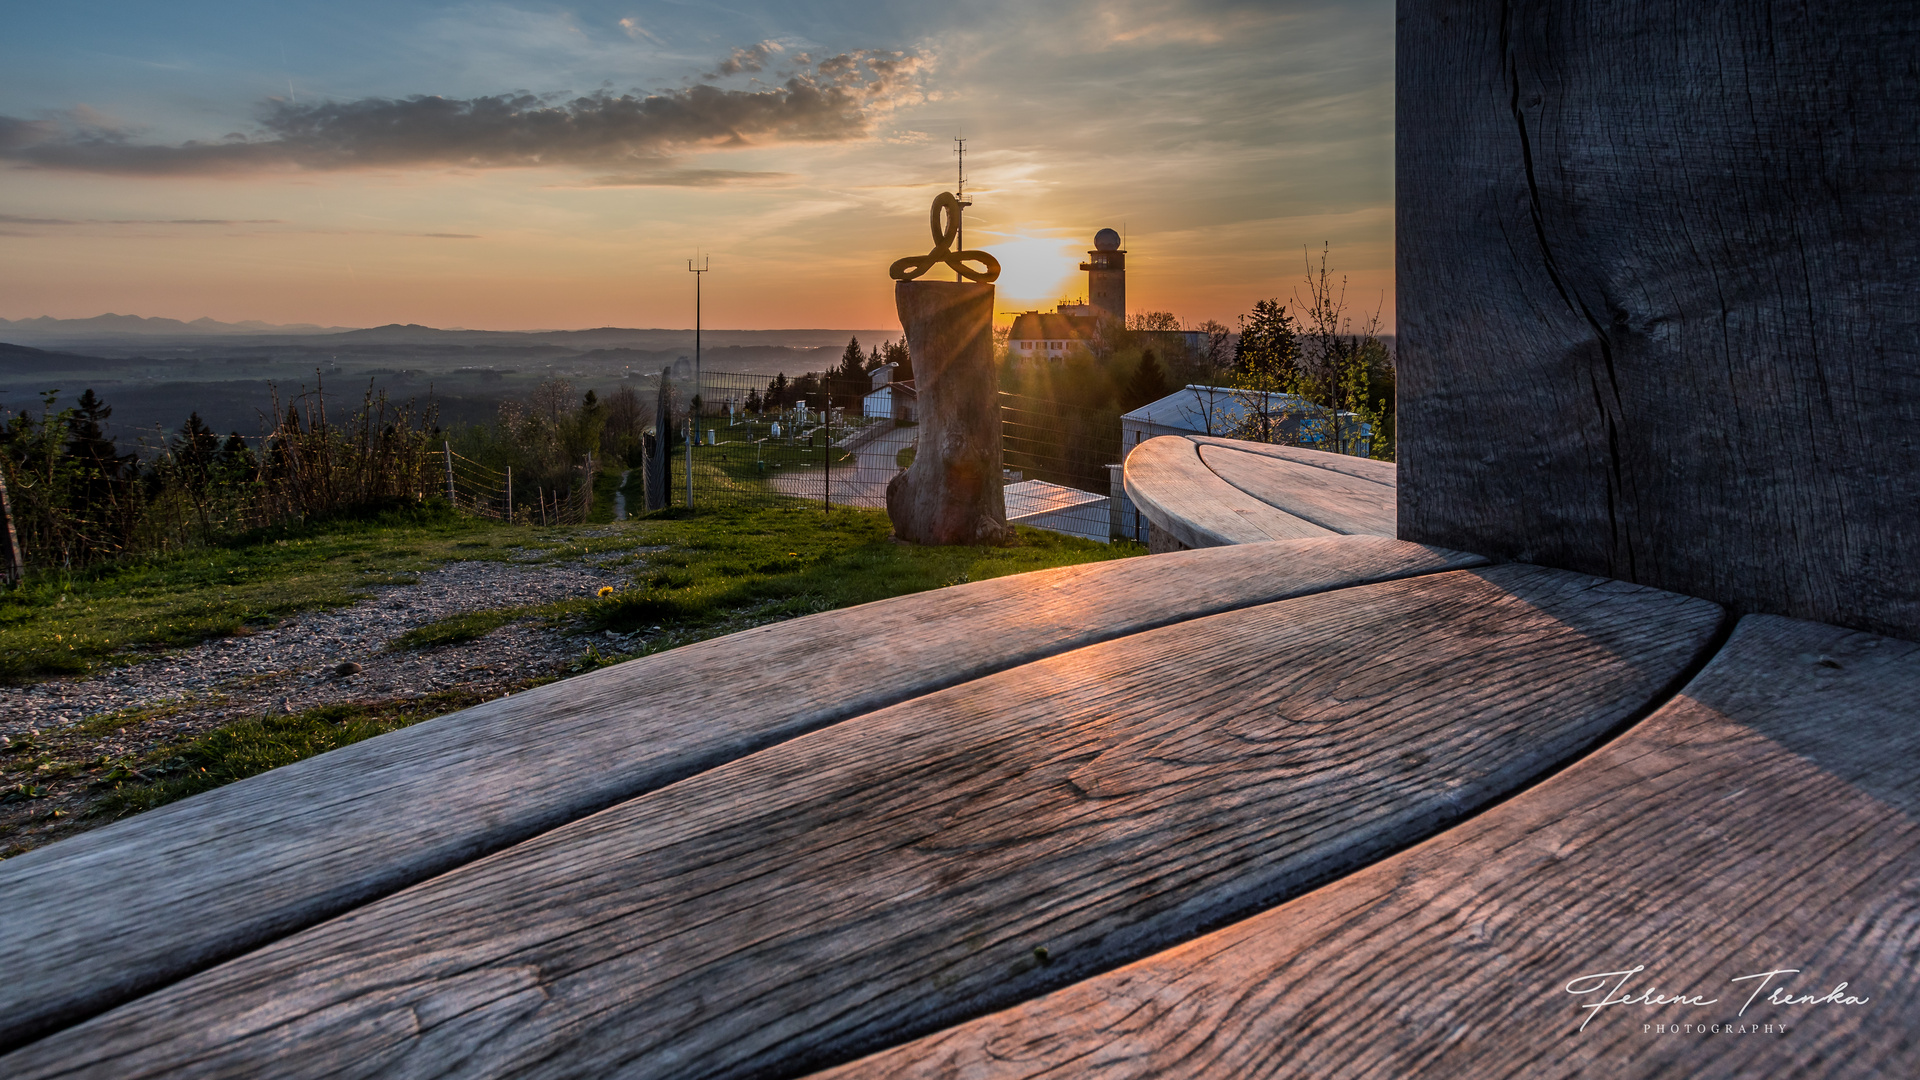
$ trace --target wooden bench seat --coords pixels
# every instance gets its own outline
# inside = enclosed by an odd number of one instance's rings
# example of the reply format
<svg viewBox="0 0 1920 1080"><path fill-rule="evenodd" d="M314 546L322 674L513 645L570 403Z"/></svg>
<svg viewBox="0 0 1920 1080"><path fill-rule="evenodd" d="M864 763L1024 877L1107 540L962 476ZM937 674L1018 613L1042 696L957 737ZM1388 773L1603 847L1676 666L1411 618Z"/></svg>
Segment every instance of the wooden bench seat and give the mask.
<svg viewBox="0 0 1920 1080"><path fill-rule="evenodd" d="M302 928L594 812L825 725L1037 659L1181 620L1366 582L1483 564L1480 558L1390 541L1304 541L1151 560L1122 560L981 582L776 624L615 666L381 736L0 862L0 951L8 977L0 980L0 1050L8 1049Z"/></svg>
<svg viewBox="0 0 1920 1080"><path fill-rule="evenodd" d="M1514 565L1430 574L1251 606L1079 647L842 721L626 801L187 978L0 1058L5 1075L314 1076L430 1073L723 1076L793 1073L1010 1005L1168 947L1361 867L1501 800L1645 713L1700 660L1722 623L1721 609L1703 601L1565 572ZM1230 563L1198 553L1133 561L1171 587L1188 567ZM1296 556L1306 545L1243 549ZM960 593L911 598L924 607Z"/></svg>
<svg viewBox="0 0 1920 1080"><path fill-rule="evenodd" d="M1155 527L1189 549L1261 542L1276 539L1340 535L1335 531L1279 509L1227 482L1200 460L1197 445L1180 437L1164 436L1140 444L1128 454L1123 474L1124 489L1136 508Z"/></svg>
<svg viewBox="0 0 1920 1080"><path fill-rule="evenodd" d="M1286 904L1135 964L826 1074L840 1080L887 1077L1531 1077L1920 1077L1920 962L1920 723L1920 645L1774 616L1748 616L1701 674L1653 716L1558 775L1421 845ZM1651 990L1716 1003L1586 1006ZM1838 984L1863 1003L1772 1004L1772 992L1826 999ZM1740 979L1783 969L1749 1005L1761 981Z"/></svg>
<svg viewBox="0 0 1920 1080"><path fill-rule="evenodd" d="M1159 534L1189 548L1258 542L1284 535L1396 535L1397 518L1396 468L1393 464L1316 451L1203 436L1161 436L1138 445L1127 457L1123 479L1128 496Z"/></svg>

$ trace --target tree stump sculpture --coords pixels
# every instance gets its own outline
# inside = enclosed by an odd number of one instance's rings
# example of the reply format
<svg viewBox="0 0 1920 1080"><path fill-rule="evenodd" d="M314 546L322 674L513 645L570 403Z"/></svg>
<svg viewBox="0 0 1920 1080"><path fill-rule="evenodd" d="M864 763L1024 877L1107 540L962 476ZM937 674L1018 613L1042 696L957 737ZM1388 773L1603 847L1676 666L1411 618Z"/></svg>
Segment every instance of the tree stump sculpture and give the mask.
<svg viewBox="0 0 1920 1080"><path fill-rule="evenodd" d="M898 539L924 544L999 544L1011 541L1013 529L1006 523L1002 479L1002 443L991 344L991 323L998 263L985 251L951 251L958 229L959 206L954 196L945 192L935 200L931 216L935 247L927 256L898 260L889 272L896 280L896 304L915 367L920 429L916 456L908 470L892 479L887 488L887 510ZM938 264L953 267L965 281L937 282L913 280ZM975 271L967 262L979 262L985 269Z"/></svg>

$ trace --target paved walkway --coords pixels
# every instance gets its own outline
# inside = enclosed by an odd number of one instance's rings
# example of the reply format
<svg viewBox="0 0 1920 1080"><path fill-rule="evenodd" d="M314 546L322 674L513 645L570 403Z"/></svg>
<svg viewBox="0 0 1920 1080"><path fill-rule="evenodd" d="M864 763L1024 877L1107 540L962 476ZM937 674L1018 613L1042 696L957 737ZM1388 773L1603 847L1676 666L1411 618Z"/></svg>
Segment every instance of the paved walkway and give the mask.
<svg viewBox="0 0 1920 1080"><path fill-rule="evenodd" d="M770 479L770 487L782 493L812 500L823 500L830 491L832 504L868 508L884 509L887 483L901 470L897 464L898 452L915 443L920 428L914 426L895 428L882 434L855 451L856 464L832 468L830 477L825 470L819 468L784 472Z"/></svg>

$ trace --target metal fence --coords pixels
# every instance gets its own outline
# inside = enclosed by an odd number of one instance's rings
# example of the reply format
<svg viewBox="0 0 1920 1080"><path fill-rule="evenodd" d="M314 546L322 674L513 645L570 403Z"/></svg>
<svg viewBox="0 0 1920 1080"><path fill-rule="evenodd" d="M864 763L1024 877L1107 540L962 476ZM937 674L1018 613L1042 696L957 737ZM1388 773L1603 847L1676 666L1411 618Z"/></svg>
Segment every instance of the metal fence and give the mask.
<svg viewBox="0 0 1920 1080"><path fill-rule="evenodd" d="M779 504L885 509L887 484L912 462L919 434L915 398L910 384L873 385L871 379L811 375L788 381L733 373L701 372L698 377L685 368L647 376L643 396L651 395L654 415L642 469L647 509ZM1104 542L1123 534L1114 500L1120 439L1117 411L1079 409L1047 400L1001 394L1006 510L1010 521Z"/></svg>
<svg viewBox="0 0 1920 1080"><path fill-rule="evenodd" d="M473 516L530 524L559 525L584 523L592 510L594 481L600 463L590 454L577 463L564 487L540 482L528 483L524 476L517 492L511 466L498 469L476 462L452 451L450 443L443 442L442 455L445 474L443 494L456 509Z"/></svg>

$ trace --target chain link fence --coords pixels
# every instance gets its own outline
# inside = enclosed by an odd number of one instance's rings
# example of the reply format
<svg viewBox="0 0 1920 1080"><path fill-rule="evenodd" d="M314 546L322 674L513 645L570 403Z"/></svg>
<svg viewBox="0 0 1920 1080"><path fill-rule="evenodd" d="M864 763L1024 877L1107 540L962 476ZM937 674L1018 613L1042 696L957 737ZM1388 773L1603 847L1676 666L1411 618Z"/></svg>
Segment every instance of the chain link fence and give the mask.
<svg viewBox="0 0 1920 1080"><path fill-rule="evenodd" d="M643 470L646 509L784 504L885 509L887 484L910 465L918 448L917 396L913 384L858 377L809 375L792 381L740 374L667 369L646 379L654 405L654 420L646 437ZM1103 542L1122 534L1115 504L1120 441L1117 412L1076 408L1042 399L1001 393L1005 497L1009 521Z"/></svg>

